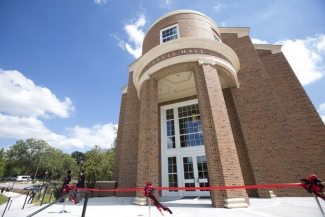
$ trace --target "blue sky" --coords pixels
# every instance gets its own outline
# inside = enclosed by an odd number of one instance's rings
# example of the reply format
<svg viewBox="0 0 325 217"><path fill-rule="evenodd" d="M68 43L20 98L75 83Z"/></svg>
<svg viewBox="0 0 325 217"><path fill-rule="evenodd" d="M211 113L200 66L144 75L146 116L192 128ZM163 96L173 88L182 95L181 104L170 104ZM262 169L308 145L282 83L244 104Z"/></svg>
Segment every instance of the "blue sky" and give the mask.
<svg viewBox="0 0 325 217"><path fill-rule="evenodd" d="M69 153L73 151L86 151L96 144L108 149L114 138L114 128L118 123L121 95L121 89L128 81L128 67L141 53L142 40L146 31L156 19L171 11L183 9L189 9L201 12L213 19L219 27L250 27L250 36L255 43L283 44L282 49L324 122L325 120L325 0L294 1L272 0L267 1L253 0L245 1L239 0L235 1L147 0L142 1L84 0L0 0L0 147L7 148L18 140L30 138L43 139L52 146Z"/></svg>

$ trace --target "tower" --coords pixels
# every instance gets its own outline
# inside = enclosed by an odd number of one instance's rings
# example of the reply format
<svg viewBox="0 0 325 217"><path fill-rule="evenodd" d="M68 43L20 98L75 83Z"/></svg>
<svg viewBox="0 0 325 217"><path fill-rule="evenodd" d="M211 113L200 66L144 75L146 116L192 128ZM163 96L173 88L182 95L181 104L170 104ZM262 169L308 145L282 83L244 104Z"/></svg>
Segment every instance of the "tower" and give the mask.
<svg viewBox="0 0 325 217"><path fill-rule="evenodd" d="M325 171L325 163L320 162L325 153L325 127L281 51L281 45L254 45L249 36L249 28L218 28L214 21L205 15L196 11L181 10L171 12L158 19L148 30L143 41L142 56L128 67L130 72L128 84L122 89L122 98L113 179L118 181L119 188L130 187L143 187L146 181L152 182L153 186L186 187L245 185L287 182L296 182L299 178L307 176L312 171L317 174ZM246 207L249 203L248 196L270 197L267 189L257 189L249 190L240 189L220 191L163 191L160 195L181 197L192 196L210 196L214 207ZM294 189L273 190L277 196L303 196L304 192ZM120 192L116 196L136 196L135 204L144 204L141 193Z"/></svg>

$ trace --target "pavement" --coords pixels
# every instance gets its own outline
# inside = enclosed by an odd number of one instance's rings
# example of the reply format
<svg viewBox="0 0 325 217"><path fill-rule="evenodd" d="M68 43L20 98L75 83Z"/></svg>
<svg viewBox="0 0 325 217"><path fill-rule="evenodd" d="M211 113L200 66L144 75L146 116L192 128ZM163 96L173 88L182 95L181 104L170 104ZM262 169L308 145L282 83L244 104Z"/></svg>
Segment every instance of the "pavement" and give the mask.
<svg viewBox="0 0 325 217"><path fill-rule="evenodd" d="M212 207L210 199L203 198L183 199L172 197L161 197L160 201L163 205L167 206L172 210L173 214L163 211L163 213L166 217L170 216L179 217L232 217L236 216L245 217L324 217L313 197L277 197L269 199L250 198L251 205L247 208L228 209L224 208L216 208ZM98 197L89 199L85 217L92 217L109 216L116 217L161 217L161 215L154 205L150 207L151 216L149 213L149 206L139 206L133 205L134 198L130 197ZM51 217L60 216L70 217L75 216L81 216L83 208L84 200L74 206L70 200L66 203L65 208L63 203L59 203L51 206L35 215L36 217L47 216ZM26 196L18 194L10 191L8 196L13 198L10 209L5 212L4 217L21 217L26 216L47 205L37 206L26 204L24 211L22 209ZM3 214L6 204L0 205L0 215ZM320 204L325 211L325 201L319 199ZM68 213L59 213L64 209Z"/></svg>

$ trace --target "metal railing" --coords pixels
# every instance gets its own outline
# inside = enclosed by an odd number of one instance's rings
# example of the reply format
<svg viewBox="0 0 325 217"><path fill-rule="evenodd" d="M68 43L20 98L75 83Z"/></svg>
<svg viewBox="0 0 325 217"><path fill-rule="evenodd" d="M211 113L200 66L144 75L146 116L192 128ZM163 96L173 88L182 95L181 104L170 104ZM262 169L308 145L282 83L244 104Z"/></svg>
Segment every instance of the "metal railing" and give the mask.
<svg viewBox="0 0 325 217"><path fill-rule="evenodd" d="M19 197L23 195L17 195L19 196L15 196L9 197L5 208L3 213L2 216L3 217L7 209L8 211L9 210L11 206L12 202L13 201ZM6 208L8 207L8 209ZM9 208L8 206L9 205Z"/></svg>
<svg viewBox="0 0 325 217"><path fill-rule="evenodd" d="M57 200L48 204L45 206L36 211L26 217L31 217L39 213L49 207L53 205L62 200L66 201L65 198L70 196L71 195L76 193L76 191L69 192L71 193L66 194ZM86 193L85 197L85 201L84 201L82 213L81 217L85 217L86 210L88 202L88 198L89 198L91 192L87 191L77 191L77 193ZM63 210L61 211L64 211L64 207Z"/></svg>

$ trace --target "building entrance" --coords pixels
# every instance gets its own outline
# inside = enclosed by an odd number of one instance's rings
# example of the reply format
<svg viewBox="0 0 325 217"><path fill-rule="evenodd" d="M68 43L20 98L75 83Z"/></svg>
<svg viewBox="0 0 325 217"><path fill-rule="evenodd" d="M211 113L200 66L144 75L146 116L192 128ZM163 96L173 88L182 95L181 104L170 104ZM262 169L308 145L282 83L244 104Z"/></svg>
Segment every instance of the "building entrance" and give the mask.
<svg viewBox="0 0 325 217"><path fill-rule="evenodd" d="M162 185L170 187L203 187L208 186L208 174L206 158L204 146L204 141L200 116L197 100L193 100L185 102L179 103L162 107L161 110L161 132L162 168ZM181 197L194 196L209 196L210 191L203 191L193 190L183 191L171 190L162 192L162 196L177 196Z"/></svg>
<svg viewBox="0 0 325 217"><path fill-rule="evenodd" d="M184 187L208 187L208 172L207 167L206 156L204 155L188 155L186 156L182 156L182 176ZM183 195L184 197L189 196L199 196L197 197L205 196L209 196L210 191L202 190L186 190L188 191L183 191Z"/></svg>

